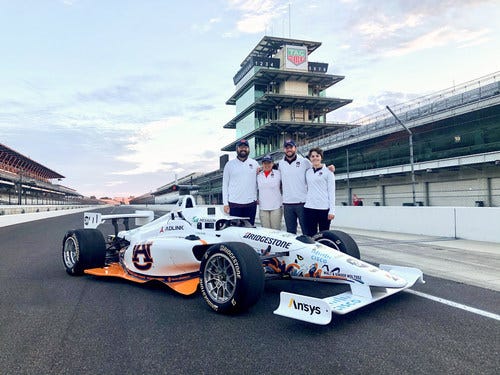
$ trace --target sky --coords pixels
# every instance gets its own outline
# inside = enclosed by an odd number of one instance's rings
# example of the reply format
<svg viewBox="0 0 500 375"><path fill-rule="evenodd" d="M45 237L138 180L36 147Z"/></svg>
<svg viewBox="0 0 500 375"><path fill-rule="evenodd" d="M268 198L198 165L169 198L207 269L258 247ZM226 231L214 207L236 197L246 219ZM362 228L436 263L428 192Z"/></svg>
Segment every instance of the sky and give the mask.
<svg viewBox="0 0 500 375"><path fill-rule="evenodd" d="M328 120L353 122L376 111L500 71L500 0L383 0L213 0L207 1L183 0L0 0L0 142L65 177L60 183L86 196L107 197L140 196L193 172L208 172L218 169L221 148L235 140L235 131L222 127L237 114L235 107L224 104L235 91L232 79L243 60L265 35L322 42L322 46L309 56L310 61L329 63L329 74L345 76L344 80L327 90L327 96L352 99L352 103L330 114Z"/></svg>

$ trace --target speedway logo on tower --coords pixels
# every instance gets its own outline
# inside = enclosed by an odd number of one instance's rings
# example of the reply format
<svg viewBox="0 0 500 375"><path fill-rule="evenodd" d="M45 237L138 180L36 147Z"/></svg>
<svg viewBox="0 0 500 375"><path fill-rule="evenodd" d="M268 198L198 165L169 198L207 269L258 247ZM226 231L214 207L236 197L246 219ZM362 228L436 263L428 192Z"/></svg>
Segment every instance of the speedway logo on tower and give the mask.
<svg viewBox="0 0 500 375"><path fill-rule="evenodd" d="M286 62L286 68L305 70L308 70L307 55L307 48L299 46L285 46Z"/></svg>

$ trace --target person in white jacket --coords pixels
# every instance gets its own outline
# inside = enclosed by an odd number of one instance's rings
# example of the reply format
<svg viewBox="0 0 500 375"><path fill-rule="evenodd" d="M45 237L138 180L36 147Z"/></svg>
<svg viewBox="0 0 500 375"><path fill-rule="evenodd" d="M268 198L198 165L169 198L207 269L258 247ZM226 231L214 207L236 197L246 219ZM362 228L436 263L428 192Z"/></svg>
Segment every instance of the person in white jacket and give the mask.
<svg viewBox="0 0 500 375"><path fill-rule="evenodd" d="M254 159L248 157L249 153L249 143L245 139L238 141L236 147L237 157L227 162L224 168L223 174L222 189L224 212L233 216L248 217L251 224L254 225L257 203L257 172L259 165Z"/></svg>
<svg viewBox="0 0 500 375"><path fill-rule="evenodd" d="M283 159L279 160L277 164L281 173L283 198L283 213L287 232L297 234L297 220L303 233L305 233L304 206L307 194L306 171L310 169L312 165L310 161L297 153L297 147L295 142L289 139L284 142L284 155ZM336 168L332 165L328 166L329 171L334 172Z"/></svg>
<svg viewBox="0 0 500 375"><path fill-rule="evenodd" d="M277 169L273 169L273 158L269 155L265 155L262 159L262 169L257 176L258 195L259 215L260 221L263 227L281 230L282 214L281 172Z"/></svg>
<svg viewBox="0 0 500 375"><path fill-rule="evenodd" d="M322 163L323 155L323 151L319 148L313 148L307 153L313 167L306 171L307 193L306 199L304 207L305 235L312 236L320 231L329 230L331 221L335 218L335 178L333 173Z"/></svg>

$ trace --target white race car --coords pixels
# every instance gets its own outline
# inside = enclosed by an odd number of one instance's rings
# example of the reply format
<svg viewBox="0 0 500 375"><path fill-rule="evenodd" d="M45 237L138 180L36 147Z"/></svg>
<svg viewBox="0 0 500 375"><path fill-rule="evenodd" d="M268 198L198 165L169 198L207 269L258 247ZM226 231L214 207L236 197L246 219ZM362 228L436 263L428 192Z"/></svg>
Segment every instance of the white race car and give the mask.
<svg viewBox="0 0 500 375"><path fill-rule="evenodd" d="M335 230L321 232L312 237L252 226L246 218L227 216L219 206L196 206L193 196L183 196L174 210L155 220L153 211L137 211L133 214L103 215L99 213L84 213L84 229L68 231L63 240L62 255L64 265L69 275L80 275L84 273L99 276L114 276L141 283L153 280L161 281L179 293L186 295L194 294L199 288L206 303L217 312L232 313L247 309L256 303L262 295L266 278L284 278L346 284L350 285L350 291L324 298L318 298L284 292L280 293L280 305L273 313L317 324L329 324L333 313L344 314L410 287L418 280L424 283L422 271L414 268L384 265L377 267L361 261L358 246L348 234ZM111 220L116 233L106 240L97 227L106 220ZM129 230L129 221L135 217L137 228ZM119 220L124 222L125 230L118 231Z"/></svg>

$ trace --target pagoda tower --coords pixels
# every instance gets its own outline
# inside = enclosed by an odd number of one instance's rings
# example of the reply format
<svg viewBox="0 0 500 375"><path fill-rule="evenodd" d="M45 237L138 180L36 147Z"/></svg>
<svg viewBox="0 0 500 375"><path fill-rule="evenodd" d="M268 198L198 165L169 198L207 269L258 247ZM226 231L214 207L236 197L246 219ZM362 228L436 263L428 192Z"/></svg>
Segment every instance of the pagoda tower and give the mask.
<svg viewBox="0 0 500 375"><path fill-rule="evenodd" d="M239 70L233 78L236 91L225 103L236 106L236 116L223 126L227 129L236 129L236 139L231 143L223 147L221 151L234 151L237 142L242 139L248 140L250 147L250 156L257 159L266 154L281 153L285 139L293 139L297 145L303 145L312 140L354 127L352 124L327 122L327 114L351 102L351 99L341 99L326 96L326 89L343 80L344 76L328 74L328 63L308 61L310 54L320 47L322 43L286 38L264 36L261 40L243 61Z"/></svg>

